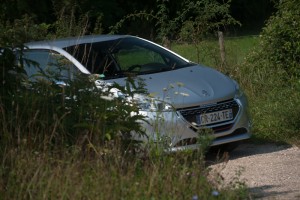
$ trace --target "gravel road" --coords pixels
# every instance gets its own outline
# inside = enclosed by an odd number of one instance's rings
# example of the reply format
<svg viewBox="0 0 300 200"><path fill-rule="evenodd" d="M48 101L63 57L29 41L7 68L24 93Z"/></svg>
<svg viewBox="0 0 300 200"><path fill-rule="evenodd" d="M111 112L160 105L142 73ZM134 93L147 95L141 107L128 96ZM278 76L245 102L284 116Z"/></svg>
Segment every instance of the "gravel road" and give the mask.
<svg viewBox="0 0 300 200"><path fill-rule="evenodd" d="M229 154L226 154L222 159L216 159L216 156L208 155L207 161L212 174L220 174L223 179L223 183L224 185L239 176L238 180L246 184L249 189L252 199L261 199L265 200L274 199L300 200L300 149L295 146L272 144L271 143L265 144L259 144L243 143L236 149Z"/></svg>

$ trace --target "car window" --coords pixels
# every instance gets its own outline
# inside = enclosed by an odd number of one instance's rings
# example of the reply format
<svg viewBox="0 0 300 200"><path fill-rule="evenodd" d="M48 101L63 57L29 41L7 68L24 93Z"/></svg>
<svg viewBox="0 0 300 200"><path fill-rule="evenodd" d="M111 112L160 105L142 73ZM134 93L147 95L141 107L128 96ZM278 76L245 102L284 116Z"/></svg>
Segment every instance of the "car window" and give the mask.
<svg viewBox="0 0 300 200"><path fill-rule="evenodd" d="M75 74L80 72L67 58L56 52L48 50L27 50L23 52L23 58L24 68L30 80L35 81L40 79L59 80L63 80L65 81L74 79Z"/></svg>
<svg viewBox="0 0 300 200"><path fill-rule="evenodd" d="M134 38L124 38L111 42L110 53L113 57L117 64L120 68L122 72L133 72L139 74L146 74L159 72L167 70L173 70L177 68L181 67L187 64L187 62L173 54L162 48L149 42L140 39Z"/></svg>
<svg viewBox="0 0 300 200"><path fill-rule="evenodd" d="M106 76L112 76L116 74L120 70L112 56L109 52L110 44L111 46L110 42L103 42L99 43L86 43L78 45L67 47L63 49L65 50L69 53L78 61L84 66L93 74L102 74Z"/></svg>
<svg viewBox="0 0 300 200"><path fill-rule="evenodd" d="M172 70L187 66L188 62L160 47L149 42L135 38L130 37L126 38L119 38L121 39L103 41L90 43L84 43L64 48L70 54L93 74L101 74L101 77L110 78L114 78L133 73L138 74L146 74L155 73L168 70Z"/></svg>
<svg viewBox="0 0 300 200"><path fill-rule="evenodd" d="M156 64L167 65L161 56L161 55L156 52L150 50L142 47L140 46L135 45L128 48L126 48L122 49L115 53L113 53L113 55L121 69L124 71L126 71L130 70L136 66L137 69L141 66L152 64Z"/></svg>

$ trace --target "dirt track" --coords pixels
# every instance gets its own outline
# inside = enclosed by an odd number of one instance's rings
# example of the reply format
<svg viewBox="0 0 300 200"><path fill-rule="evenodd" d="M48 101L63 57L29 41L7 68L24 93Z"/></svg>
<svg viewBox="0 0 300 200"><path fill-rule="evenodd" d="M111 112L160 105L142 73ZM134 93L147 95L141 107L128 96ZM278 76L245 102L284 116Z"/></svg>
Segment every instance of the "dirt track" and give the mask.
<svg viewBox="0 0 300 200"><path fill-rule="evenodd" d="M241 145L225 157L224 161L220 162L217 162L215 157L208 155L208 159L209 166L212 170L212 173L220 173L224 179L224 183L227 183L231 181L240 173L239 178L240 181L245 183L249 189L252 199L281 199L296 200L300 199L300 149L295 146L268 144L256 144L246 143Z"/></svg>

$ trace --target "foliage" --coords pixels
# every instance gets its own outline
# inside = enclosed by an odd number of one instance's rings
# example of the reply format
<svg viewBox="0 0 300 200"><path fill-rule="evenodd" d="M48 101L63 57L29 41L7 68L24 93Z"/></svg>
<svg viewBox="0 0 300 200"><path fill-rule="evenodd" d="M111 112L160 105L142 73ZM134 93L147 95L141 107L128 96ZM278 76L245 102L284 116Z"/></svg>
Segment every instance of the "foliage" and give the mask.
<svg viewBox="0 0 300 200"><path fill-rule="evenodd" d="M77 7L73 7L71 12L70 13L66 12L66 8L61 9L57 14L58 16L57 15L58 20L51 25L51 29L52 27L54 34L55 32L55 38L60 37L67 37L85 35L87 32L88 27L89 23L89 18L87 14L83 15L80 15L77 20L77 17L75 16L76 8Z"/></svg>
<svg viewBox="0 0 300 200"><path fill-rule="evenodd" d="M243 78L241 81L248 94L253 122L253 132L255 133L255 137L278 142L282 141L294 144L299 144L300 139L299 136L299 99L300 95L299 88L300 90L299 83L296 78L288 74L286 70L270 63L268 59L264 58L261 52L266 51L262 47L258 47L259 50L254 50L249 56L242 71L244 73Z"/></svg>
<svg viewBox="0 0 300 200"><path fill-rule="evenodd" d="M230 5L231 1L227 1L222 3L219 3L216 1L201 0L196 2L187 2L186 10L192 13L184 22L180 34L180 38L184 41L190 42L203 40L205 36L220 30L224 30L227 25L233 25L238 23L230 14Z"/></svg>
<svg viewBox="0 0 300 200"><path fill-rule="evenodd" d="M217 31L222 31L226 26L231 25L239 24L239 22L234 19L230 14L230 2L232 1L223 2L223 4L219 3L217 1L201 0L203 1L191 2L187 3L187 9L194 14L182 23L183 24L180 30L179 36L181 41L188 42L192 43L197 51L197 62L200 62L200 52L199 45L204 39L213 34L216 34Z"/></svg>
<svg viewBox="0 0 300 200"><path fill-rule="evenodd" d="M29 0L25 1L15 0L1 0L0 13L0 20L7 20L11 22L17 19L21 19L26 14L30 16L36 24L53 24L60 20L62 10L70 16L76 6L74 14L78 19L85 15L89 15L89 24L87 32L92 32L94 30L97 23L97 19L102 18L102 32L107 33L110 31L109 27L121 20L125 16L142 11L149 13L152 11L156 13L162 9L158 9L158 3L163 1L152 0L139 1L137 0L126 1L122 0L68 0ZM239 33L241 29L244 30L251 30L255 29L257 33L261 28L264 22L269 16L272 11L274 0L262 0L258 1L244 0L232 0L230 8L230 12L232 16L243 24L243 26L231 28L232 33ZM122 31L124 33L138 34L148 38L151 34L155 34L155 23L142 21L136 21L133 23L127 23ZM164 3L168 11L166 14L168 19L171 20L178 16L177 12L181 12L186 0L178 0L176 1L164 1ZM190 2L196 3L199 0L190 0Z"/></svg>
<svg viewBox="0 0 300 200"><path fill-rule="evenodd" d="M197 152L182 152L153 159L149 158L136 158L134 159L122 156L115 151L111 152L103 151L94 159L82 155L81 149L76 148L66 148L65 151L59 153L50 153L38 151L27 151L23 149L7 151L5 158L2 158L1 163L0 174L2 178L0 184L0 194L2 198L7 199L118 199L223 199L247 199L247 194L246 189L242 186L235 188L233 184L218 190L206 177L208 172L203 164L203 160L198 156Z"/></svg>
<svg viewBox="0 0 300 200"><path fill-rule="evenodd" d="M79 12L80 9L78 5L71 4L60 7L54 5L54 14L56 21L49 23L44 22L40 23L37 23L35 17L29 14L24 14L19 18L8 20L0 18L0 47L14 46L18 46L22 45L27 42L32 41L49 39L66 37L75 36L85 35L89 33L101 34L103 30L102 23L103 17L104 16L100 15L93 19L93 27L90 27L92 22L90 21L92 20L89 12L83 13Z"/></svg>
<svg viewBox="0 0 300 200"><path fill-rule="evenodd" d="M40 40L45 39L46 35L48 34L49 28L50 25L45 24L47 23L35 24L33 18L28 15L24 15L22 19L16 19L11 22L9 21L0 21L0 45L2 48L5 47L15 47L23 45L26 42L33 40Z"/></svg>
<svg viewBox="0 0 300 200"><path fill-rule="evenodd" d="M230 8L230 12L234 18L238 20L241 24L241 26L238 26L230 27L230 31L231 35L246 35L244 36L256 34L254 35L256 35L260 33L262 28L265 26L265 22L271 15L275 10L275 6L276 2L278 2L281 0L255 0L257 1L249 0L232 0L232 2Z"/></svg>
<svg viewBox="0 0 300 200"><path fill-rule="evenodd" d="M148 21L154 21L156 29L157 34L157 38L161 40L161 41L169 37L172 32L175 31L177 25L176 23L178 16L174 19L170 19L168 13L169 15L169 10L167 6L168 1L164 0L156 0L157 4L157 12L156 12L152 10L150 12L146 11L145 10L129 14L124 17L118 22L113 26L110 27L111 31L110 33L113 34L117 33L125 24L126 22L131 21L139 20Z"/></svg>
<svg viewBox="0 0 300 200"><path fill-rule="evenodd" d="M260 55L264 59L270 63L267 63L271 66L278 67L284 69L289 77L287 79L294 76L300 77L300 33L299 25L300 17L300 2L295 0L290 1L286 0L282 0L278 6L278 10L268 21L265 28L263 29L261 41L263 50Z"/></svg>
<svg viewBox="0 0 300 200"><path fill-rule="evenodd" d="M83 144L103 144L107 141L120 143L124 148L128 148L135 143L130 143L131 134L133 130L137 134L143 134L139 121L144 119L138 113L137 107L133 104L125 99L113 98L100 98L104 96L110 97L110 90L104 91L98 89L93 81L86 75L78 75L75 80L71 80L66 84L69 86L60 86L56 84L55 80L59 80L58 75L50 72L44 73L43 78L38 81L31 80L25 74L23 68L24 62L31 62L23 59L22 52L19 62L16 62L15 55L12 50L7 48L0 54L2 86L0 101L1 113L1 143L12 147L21 145L22 141L31 148L49 149L47 148L59 148L66 145Z"/></svg>
<svg viewBox="0 0 300 200"><path fill-rule="evenodd" d="M212 1L204 0L198 1L186 0L182 2L180 9L176 11L176 15L171 18L169 13L168 4L169 2L165 0L157 0L157 4L156 12L152 10L151 12L143 11L130 14L121 19L116 25L111 27L111 33L116 33L123 25L124 27L125 22L131 20L142 19L155 22L155 26L158 39L163 43L167 43L169 39L179 38L183 41L190 42L199 43L199 41L203 40L204 36L208 35L216 31L221 29L227 25L239 23L230 16L229 12L230 4L230 0L222 4L216 1ZM181 33L177 34L178 30Z"/></svg>
<svg viewBox="0 0 300 200"><path fill-rule="evenodd" d="M241 81L246 87L249 97L251 105L251 111L253 118L254 132L258 138L261 138L276 141L285 141L291 143L299 143L299 107L300 87L299 77L300 73L299 56L300 45L299 40L300 39L298 23L299 19L299 7L300 5L298 1L281 1L278 5L278 11L271 17L259 38L260 42L247 58L243 71L244 77Z"/></svg>

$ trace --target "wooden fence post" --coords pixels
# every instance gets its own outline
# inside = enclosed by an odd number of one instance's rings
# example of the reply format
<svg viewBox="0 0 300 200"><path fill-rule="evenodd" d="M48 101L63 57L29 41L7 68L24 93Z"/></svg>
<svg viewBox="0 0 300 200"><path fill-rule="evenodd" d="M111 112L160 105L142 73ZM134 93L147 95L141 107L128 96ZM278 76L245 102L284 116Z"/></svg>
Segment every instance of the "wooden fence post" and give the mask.
<svg viewBox="0 0 300 200"><path fill-rule="evenodd" d="M221 61L221 68L224 68L225 70L226 64L226 59L225 50L224 39L223 32L219 31L218 30L219 45L220 49Z"/></svg>

